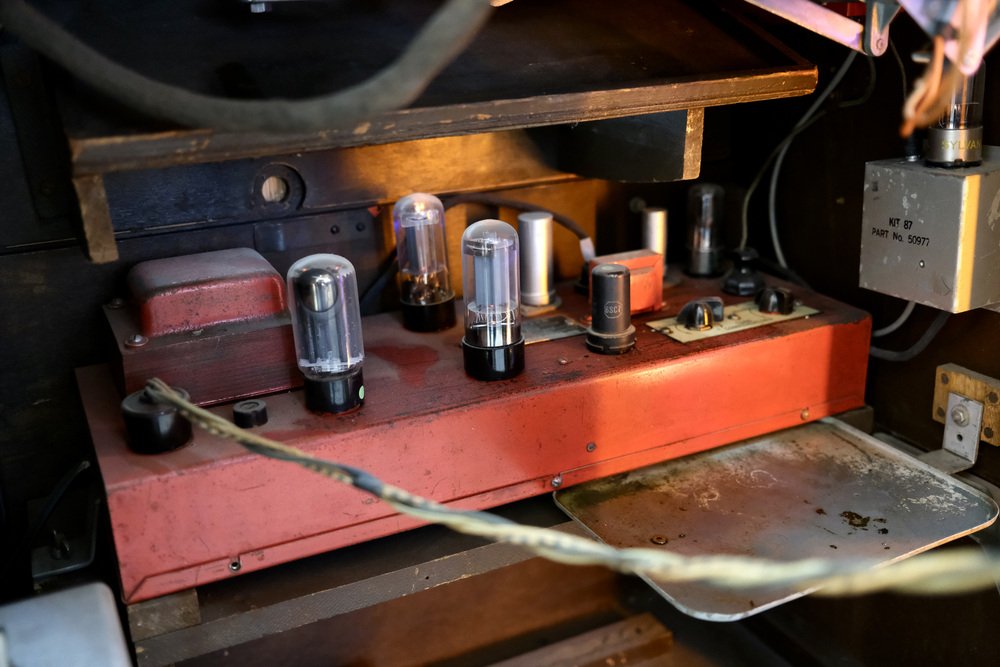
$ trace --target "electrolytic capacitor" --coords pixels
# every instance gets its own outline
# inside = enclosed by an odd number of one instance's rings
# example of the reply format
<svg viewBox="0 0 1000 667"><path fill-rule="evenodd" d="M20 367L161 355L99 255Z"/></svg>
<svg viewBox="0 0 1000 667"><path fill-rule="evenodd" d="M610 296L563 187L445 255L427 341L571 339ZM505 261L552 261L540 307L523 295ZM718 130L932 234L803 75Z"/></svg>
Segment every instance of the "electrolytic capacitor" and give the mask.
<svg viewBox="0 0 1000 667"><path fill-rule="evenodd" d="M553 275L553 217L550 213L541 211L521 213L518 217L518 229L520 261L521 303L531 306L549 306L555 299L555 293Z"/></svg>
<svg viewBox="0 0 1000 667"><path fill-rule="evenodd" d="M667 232L668 216L665 208L644 208L641 213L642 219L642 246L647 249L663 255L665 264L667 251Z"/></svg>
<svg viewBox="0 0 1000 667"><path fill-rule="evenodd" d="M630 313L630 272L627 267L617 264L601 264L594 268L591 275L592 287L592 314L591 325L587 330L586 344L589 349L600 354L622 354L633 348L635 341L635 327L631 324Z"/></svg>

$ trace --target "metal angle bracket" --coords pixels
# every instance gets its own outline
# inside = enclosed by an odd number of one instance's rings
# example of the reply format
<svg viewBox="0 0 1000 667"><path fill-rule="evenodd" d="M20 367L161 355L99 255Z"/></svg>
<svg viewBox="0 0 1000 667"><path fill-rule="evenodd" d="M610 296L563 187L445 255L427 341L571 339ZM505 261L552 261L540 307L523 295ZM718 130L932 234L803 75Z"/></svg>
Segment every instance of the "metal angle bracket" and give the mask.
<svg viewBox="0 0 1000 667"><path fill-rule="evenodd" d="M889 44L889 25L899 12L901 8L896 0L881 0L875 1L869 0L866 4L866 14L863 46L865 54L871 56L879 56L885 53Z"/></svg>
<svg viewBox="0 0 1000 667"><path fill-rule="evenodd" d="M952 474L966 470L976 465L983 422L984 404L950 391L948 395L947 409L944 433L941 449L925 453L920 458L925 462L944 472Z"/></svg>

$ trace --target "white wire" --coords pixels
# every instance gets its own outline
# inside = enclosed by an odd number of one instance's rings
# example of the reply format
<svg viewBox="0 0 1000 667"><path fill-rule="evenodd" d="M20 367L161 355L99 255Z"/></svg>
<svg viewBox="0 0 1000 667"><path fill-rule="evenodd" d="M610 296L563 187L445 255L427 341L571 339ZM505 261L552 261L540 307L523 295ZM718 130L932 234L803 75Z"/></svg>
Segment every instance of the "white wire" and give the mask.
<svg viewBox="0 0 1000 667"><path fill-rule="evenodd" d="M901 327L908 319L914 310L916 303L912 301L910 301L895 321L888 325L879 329L873 331L871 335L874 338L882 337L891 334Z"/></svg>
<svg viewBox="0 0 1000 667"><path fill-rule="evenodd" d="M770 233L777 261L782 268L789 268L781 247L777 229L776 210L776 194L779 175L785 157L797 130L801 129L811 118L821 105L839 84L853 63L858 52L851 50L839 69L823 91L793 128L793 132L783 141L783 145L776 158L770 181L768 200L768 212Z"/></svg>

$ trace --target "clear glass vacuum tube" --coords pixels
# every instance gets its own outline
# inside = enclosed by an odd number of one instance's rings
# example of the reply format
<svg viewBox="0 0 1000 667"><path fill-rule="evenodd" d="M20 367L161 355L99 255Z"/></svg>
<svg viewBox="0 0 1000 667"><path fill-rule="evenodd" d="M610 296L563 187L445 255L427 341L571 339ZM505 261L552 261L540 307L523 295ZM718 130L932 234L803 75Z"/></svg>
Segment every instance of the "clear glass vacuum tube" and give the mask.
<svg viewBox="0 0 1000 667"><path fill-rule="evenodd" d="M724 191L721 186L709 183L702 183L691 187L688 194L688 246L690 253L688 273L694 276L713 276L719 274L722 248L721 241L723 219Z"/></svg>
<svg viewBox="0 0 1000 667"><path fill-rule="evenodd" d="M524 369L524 340L522 336L519 303L519 278L518 239L516 231L508 224L498 220L482 220L468 227L462 237L464 298L465 302L465 334L462 340L466 373L480 380L498 380L513 377Z"/></svg>
<svg viewBox="0 0 1000 667"><path fill-rule="evenodd" d="M305 377L306 406L311 411L321 413L340 413L360 406L364 399L362 368L364 353L356 274L353 265L343 257L331 254L318 254L302 258L293 264L287 273L287 287L298 366Z"/></svg>
<svg viewBox="0 0 1000 667"><path fill-rule="evenodd" d="M962 167L979 165L982 160L983 132L983 108L985 77L985 63L981 63L976 73L961 79L951 96L948 107L937 123L928 129L926 160L931 165L950 167Z"/></svg>
<svg viewBox="0 0 1000 667"><path fill-rule="evenodd" d="M445 246L444 209L438 197L423 193L413 193L399 200L393 208L393 221L396 238L399 269L398 277L404 326L413 331L438 331L453 326L455 322L454 305L454 293L451 287Z"/></svg>

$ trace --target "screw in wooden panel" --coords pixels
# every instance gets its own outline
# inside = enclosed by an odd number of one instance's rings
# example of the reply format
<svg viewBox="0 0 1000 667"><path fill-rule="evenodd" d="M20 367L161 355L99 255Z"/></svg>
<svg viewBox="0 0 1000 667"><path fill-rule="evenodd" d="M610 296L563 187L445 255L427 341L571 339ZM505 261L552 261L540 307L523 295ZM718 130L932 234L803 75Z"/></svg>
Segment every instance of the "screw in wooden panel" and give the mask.
<svg viewBox="0 0 1000 667"><path fill-rule="evenodd" d="M936 414L938 417L943 419L945 416L945 410L944 408L939 406L936 410Z"/></svg>
<svg viewBox="0 0 1000 667"><path fill-rule="evenodd" d="M945 385L949 383L949 376L946 374L942 374L940 379L941 383Z"/></svg>
<svg viewBox="0 0 1000 667"><path fill-rule="evenodd" d="M983 429L983 433L984 437L988 439L992 439L994 435L994 430L990 427L984 427Z"/></svg>
<svg viewBox="0 0 1000 667"><path fill-rule="evenodd" d="M996 404L1000 398L996 392L990 392L987 396L987 400L991 403Z"/></svg>

